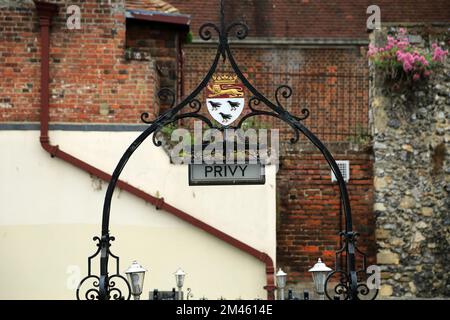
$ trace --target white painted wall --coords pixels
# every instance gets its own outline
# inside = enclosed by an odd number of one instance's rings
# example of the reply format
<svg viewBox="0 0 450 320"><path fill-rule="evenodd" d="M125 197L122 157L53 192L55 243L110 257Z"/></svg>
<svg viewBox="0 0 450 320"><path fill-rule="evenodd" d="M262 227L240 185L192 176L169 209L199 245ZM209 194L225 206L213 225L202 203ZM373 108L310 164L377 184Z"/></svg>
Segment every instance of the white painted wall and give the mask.
<svg viewBox="0 0 450 320"><path fill-rule="evenodd" d="M74 299L74 292L69 284L76 282L76 273L67 273L79 266L82 278L87 273L87 257L96 250L92 237L100 234L101 212L106 186L83 171L49 155L40 147L38 131L0 131L0 259L0 299ZM266 283L265 266L262 262L165 212L161 211L124 191L116 190L112 205L111 232L117 239L113 244L112 251L121 257L121 270L125 270L134 258L149 270L146 279L143 298L147 298L147 292L155 288L170 290L174 285L174 271L180 266L187 272L186 287L191 287L195 298L207 297L213 299L224 297L229 299L267 297L263 287ZM266 168L266 184L262 186L234 186L188 187L187 167L171 165L164 151L153 146L149 138L130 160L123 174L122 179L155 196L164 197L165 201L269 255L275 260L276 237L275 232L275 167ZM125 149L139 133L135 132L102 132L56 131L51 133L52 144L58 144L61 149L107 172L111 172ZM93 270L98 273L97 263Z"/></svg>

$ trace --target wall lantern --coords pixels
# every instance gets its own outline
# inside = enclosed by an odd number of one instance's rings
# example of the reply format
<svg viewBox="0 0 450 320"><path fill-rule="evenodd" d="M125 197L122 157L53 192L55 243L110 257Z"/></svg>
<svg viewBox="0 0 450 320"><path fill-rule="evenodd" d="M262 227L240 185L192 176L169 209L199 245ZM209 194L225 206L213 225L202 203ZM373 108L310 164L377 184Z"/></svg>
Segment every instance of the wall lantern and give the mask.
<svg viewBox="0 0 450 320"><path fill-rule="evenodd" d="M144 281L145 273L147 270L142 267L137 261L133 261L131 265L125 272L126 275L131 288L131 293L133 296L134 300L140 300L140 295L142 294Z"/></svg>
<svg viewBox="0 0 450 320"><path fill-rule="evenodd" d="M280 268L277 273L276 276L278 292L278 300L284 300L284 289L286 285L287 274Z"/></svg>
<svg viewBox="0 0 450 320"><path fill-rule="evenodd" d="M183 286L186 274L180 267L174 274L175 276L176 281L176 285L178 289L178 300L182 300L183 298L182 288Z"/></svg>
<svg viewBox="0 0 450 320"><path fill-rule="evenodd" d="M324 300L325 287L325 283L327 276L332 270L332 269L328 267L324 264L320 258L319 258L317 263L310 269L308 271L312 273L312 275L315 287L316 292L319 294L320 300Z"/></svg>

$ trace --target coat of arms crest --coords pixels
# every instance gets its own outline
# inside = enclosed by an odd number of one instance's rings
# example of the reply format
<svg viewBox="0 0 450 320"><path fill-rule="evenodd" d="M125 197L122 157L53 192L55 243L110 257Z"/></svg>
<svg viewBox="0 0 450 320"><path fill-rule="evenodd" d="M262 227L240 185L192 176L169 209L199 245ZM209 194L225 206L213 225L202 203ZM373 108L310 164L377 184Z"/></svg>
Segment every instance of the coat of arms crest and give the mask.
<svg viewBox="0 0 450 320"><path fill-rule="evenodd" d="M238 81L237 75L229 74L214 74L212 80L207 87L207 98L206 102L208 110L212 117L222 125L224 126L228 126L232 123L239 117L243 110L245 102L244 95L244 85Z"/></svg>

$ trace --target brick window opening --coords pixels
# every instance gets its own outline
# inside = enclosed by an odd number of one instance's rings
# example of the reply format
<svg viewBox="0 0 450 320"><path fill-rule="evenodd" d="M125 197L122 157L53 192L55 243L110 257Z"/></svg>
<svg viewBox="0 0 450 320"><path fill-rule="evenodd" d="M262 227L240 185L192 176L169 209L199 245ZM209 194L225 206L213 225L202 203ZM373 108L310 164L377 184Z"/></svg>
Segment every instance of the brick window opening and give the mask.
<svg viewBox="0 0 450 320"><path fill-rule="evenodd" d="M136 20L137 19L127 19L126 28L126 38L125 59L129 61L140 61L154 64L159 88L168 88L175 92L178 99L184 95L182 70L183 64L182 46L185 40L187 33L187 29L172 24L166 23ZM171 106L162 104L160 107L160 113L166 110Z"/></svg>

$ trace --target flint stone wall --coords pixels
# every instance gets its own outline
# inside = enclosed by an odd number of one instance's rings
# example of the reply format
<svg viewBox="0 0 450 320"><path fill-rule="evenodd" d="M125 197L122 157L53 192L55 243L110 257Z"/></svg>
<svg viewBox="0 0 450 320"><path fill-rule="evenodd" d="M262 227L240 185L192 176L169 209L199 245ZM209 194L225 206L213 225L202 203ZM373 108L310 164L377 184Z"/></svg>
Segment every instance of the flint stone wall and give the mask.
<svg viewBox="0 0 450 320"><path fill-rule="evenodd" d="M416 85L402 93L389 91L376 70L371 66L370 107L374 155L374 210L376 215L377 263L382 269L382 281L381 294L385 296L404 297L412 296L421 297L450 297L450 218L449 214L450 168L450 156L448 151L450 136L449 120L450 102L450 66L448 57L445 65L427 82L421 85ZM408 33L416 35L412 38L421 46L429 46L436 41L447 50L449 43L449 26L408 26ZM371 42L380 45L388 32L396 28L388 27L371 35Z"/></svg>

